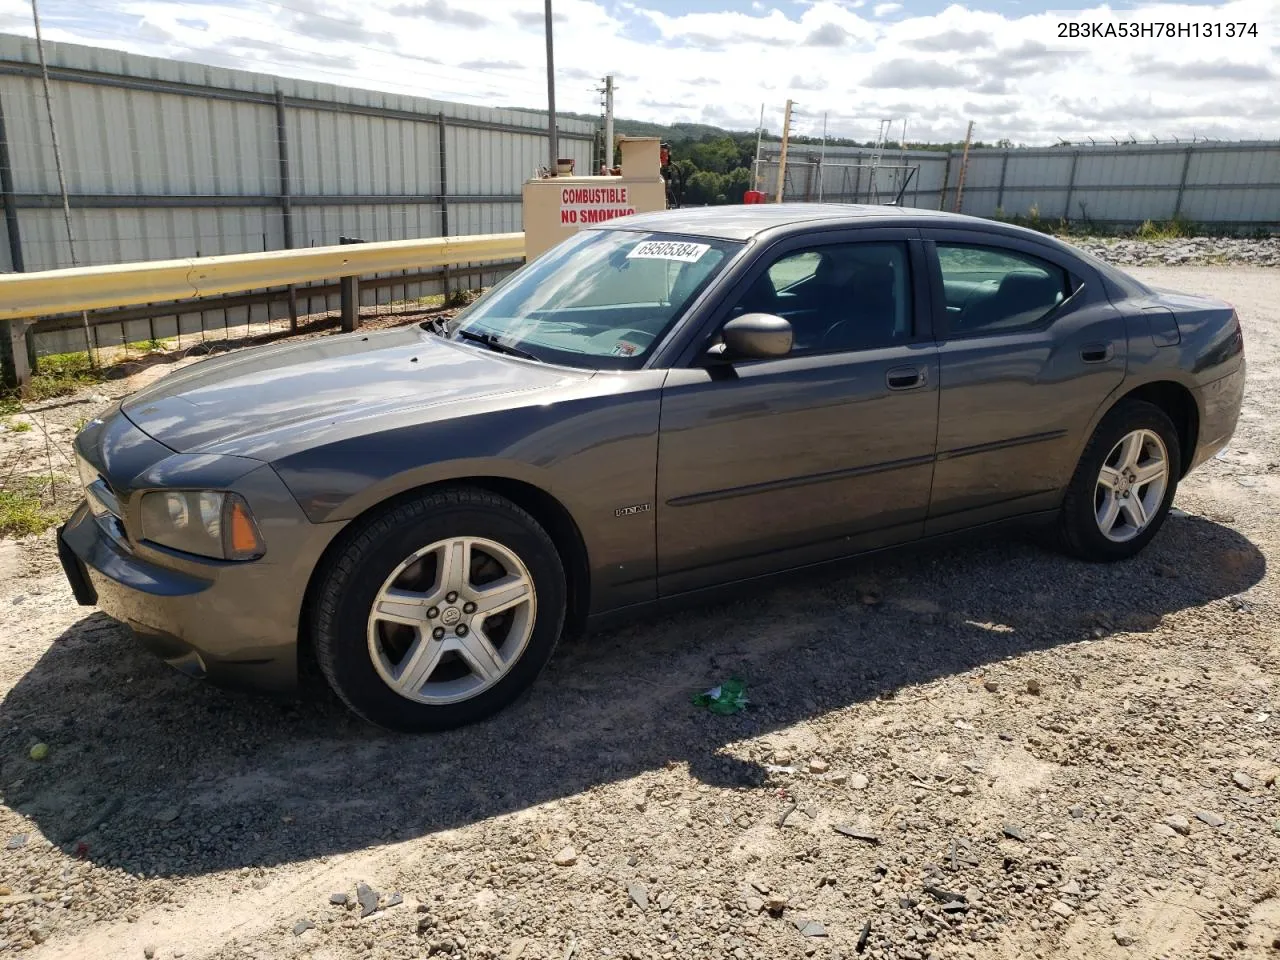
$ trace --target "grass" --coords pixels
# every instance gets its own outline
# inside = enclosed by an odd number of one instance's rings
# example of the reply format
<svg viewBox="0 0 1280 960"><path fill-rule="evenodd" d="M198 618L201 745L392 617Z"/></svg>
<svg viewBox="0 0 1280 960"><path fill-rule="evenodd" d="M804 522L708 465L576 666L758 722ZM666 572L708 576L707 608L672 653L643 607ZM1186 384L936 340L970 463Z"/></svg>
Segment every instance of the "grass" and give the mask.
<svg viewBox="0 0 1280 960"><path fill-rule="evenodd" d="M108 377L108 368L92 366L84 353L54 354L40 358L38 370L32 377L27 387L20 391L11 387L0 395L0 416L20 412L22 401L42 401L68 395L83 387L102 382Z"/></svg>
<svg viewBox="0 0 1280 960"><path fill-rule="evenodd" d="M1090 219L1083 217L1077 220L1068 220L1064 218L1048 219L1042 217L1037 206L1032 205L1025 214L1009 214L999 207L993 215L992 219L1060 236L1089 237L1119 237L1128 236L1146 240L1162 240L1219 235L1213 229L1180 216L1162 221L1147 220L1135 228L1126 228L1100 225ZM1260 229L1253 232L1254 239L1270 236L1270 231ZM1235 236L1235 233L1228 232L1221 235Z"/></svg>
<svg viewBox="0 0 1280 960"><path fill-rule="evenodd" d="M42 479L23 478L11 482L8 486L0 490L0 537L19 537L42 533L59 518L46 508L44 494L48 488Z"/></svg>
<svg viewBox="0 0 1280 960"><path fill-rule="evenodd" d="M1195 236L1199 235L1194 225L1184 218L1175 218L1170 220L1156 223L1148 219L1135 231L1135 236L1144 239L1164 240Z"/></svg>
<svg viewBox="0 0 1280 960"><path fill-rule="evenodd" d="M6 425L11 432L20 433L27 432L32 430L32 424L27 421L12 420Z"/></svg>

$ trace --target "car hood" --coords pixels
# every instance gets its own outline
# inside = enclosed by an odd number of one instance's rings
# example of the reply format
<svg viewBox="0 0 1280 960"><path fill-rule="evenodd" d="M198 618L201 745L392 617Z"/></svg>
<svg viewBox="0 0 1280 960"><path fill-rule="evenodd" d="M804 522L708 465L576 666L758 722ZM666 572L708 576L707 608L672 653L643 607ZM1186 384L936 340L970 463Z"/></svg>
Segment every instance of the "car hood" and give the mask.
<svg viewBox="0 0 1280 960"><path fill-rule="evenodd" d="M179 453L222 453L267 460L365 421L371 433L384 422L410 415L431 416L431 408L544 389L589 378L591 373L527 361L444 339L415 325L377 333L333 336L300 343L254 349L193 364L125 400L122 412L144 432Z"/></svg>

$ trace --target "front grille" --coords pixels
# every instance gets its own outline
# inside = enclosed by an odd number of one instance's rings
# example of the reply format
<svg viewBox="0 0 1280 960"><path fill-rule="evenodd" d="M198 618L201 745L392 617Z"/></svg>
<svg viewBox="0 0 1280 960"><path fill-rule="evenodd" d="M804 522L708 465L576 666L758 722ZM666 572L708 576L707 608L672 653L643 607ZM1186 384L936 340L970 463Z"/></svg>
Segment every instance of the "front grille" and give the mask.
<svg viewBox="0 0 1280 960"><path fill-rule="evenodd" d="M123 512L119 500L104 477L82 456L77 455L77 467L89 507L100 527L114 539L124 542L127 538L123 522Z"/></svg>

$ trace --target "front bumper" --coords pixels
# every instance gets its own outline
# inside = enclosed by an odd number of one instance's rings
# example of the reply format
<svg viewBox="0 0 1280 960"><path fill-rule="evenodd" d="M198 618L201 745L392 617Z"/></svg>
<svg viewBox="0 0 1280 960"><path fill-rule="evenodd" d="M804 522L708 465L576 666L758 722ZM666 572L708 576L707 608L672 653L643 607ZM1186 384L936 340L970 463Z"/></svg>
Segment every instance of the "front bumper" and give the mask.
<svg viewBox="0 0 1280 960"><path fill-rule="evenodd" d="M272 692L289 692L297 683L297 616L272 617L272 610L259 608L257 617L230 613L251 603L255 590L244 591L245 569L227 577L228 565L210 568L217 575L205 579L152 563L115 540L97 522L86 504L82 504L58 533L58 555L79 604L94 606L128 626L147 649L175 668L192 677Z"/></svg>

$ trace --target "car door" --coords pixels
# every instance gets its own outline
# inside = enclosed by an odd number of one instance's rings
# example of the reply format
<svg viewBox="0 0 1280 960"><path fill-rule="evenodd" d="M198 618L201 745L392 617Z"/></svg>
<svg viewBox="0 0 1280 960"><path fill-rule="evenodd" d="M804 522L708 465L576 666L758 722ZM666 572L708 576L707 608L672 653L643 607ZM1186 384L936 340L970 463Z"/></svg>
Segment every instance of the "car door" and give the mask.
<svg viewBox="0 0 1280 960"><path fill-rule="evenodd" d="M820 243L795 237L764 252L702 329L689 363L672 370L663 388L657 480L659 594L663 596L920 537L928 505L937 417L937 351L929 330L929 295L923 248L914 229L866 229L830 235ZM790 356L717 367L705 364L705 351L724 321L747 312L774 313L792 322L796 341Z"/></svg>
<svg viewBox="0 0 1280 960"><path fill-rule="evenodd" d="M1124 379L1127 343L1123 318L1112 306L1096 274L1087 266L1047 245L984 231L924 230L933 283L934 327L939 346L940 396L937 461L926 533L931 535L997 519L1056 507L1073 471L1087 426L1105 396Z"/></svg>

